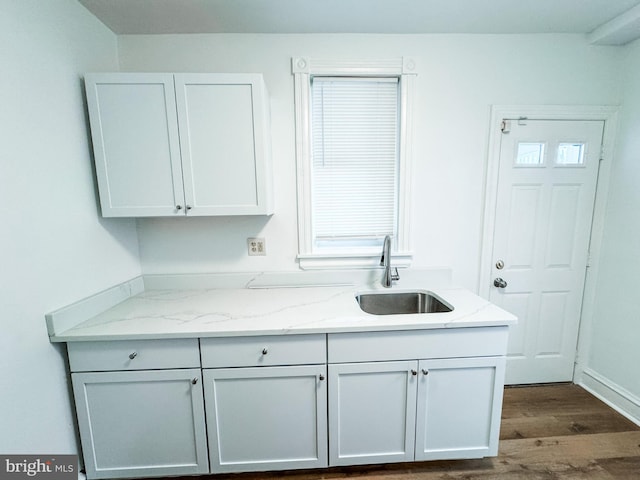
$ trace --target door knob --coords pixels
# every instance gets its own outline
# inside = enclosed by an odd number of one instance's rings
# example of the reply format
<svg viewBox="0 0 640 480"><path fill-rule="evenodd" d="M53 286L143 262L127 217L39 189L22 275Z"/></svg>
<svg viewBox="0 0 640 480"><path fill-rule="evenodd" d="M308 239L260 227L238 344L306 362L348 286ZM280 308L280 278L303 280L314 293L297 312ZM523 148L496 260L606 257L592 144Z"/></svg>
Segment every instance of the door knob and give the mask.
<svg viewBox="0 0 640 480"><path fill-rule="evenodd" d="M507 286L507 282L501 278L499 277L495 279L493 283L495 287L500 288L504 288Z"/></svg>

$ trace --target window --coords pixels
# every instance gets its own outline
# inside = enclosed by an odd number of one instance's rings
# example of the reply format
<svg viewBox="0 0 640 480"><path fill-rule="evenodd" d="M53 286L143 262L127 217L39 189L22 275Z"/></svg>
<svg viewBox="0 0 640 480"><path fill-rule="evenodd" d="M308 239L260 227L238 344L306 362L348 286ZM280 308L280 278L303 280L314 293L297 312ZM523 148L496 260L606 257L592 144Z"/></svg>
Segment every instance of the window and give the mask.
<svg viewBox="0 0 640 480"><path fill-rule="evenodd" d="M545 143L534 143L518 142L518 148L515 162L516 166L539 166L544 164L544 157Z"/></svg>
<svg viewBox="0 0 640 480"><path fill-rule="evenodd" d="M398 78L314 77L311 81L312 215L313 252L362 250L366 247L380 247L385 235L397 236L398 110Z"/></svg>
<svg viewBox="0 0 640 480"><path fill-rule="evenodd" d="M560 143L558 147L558 151L556 160L556 164L566 166L579 166L584 165L584 151L585 143Z"/></svg>
<svg viewBox="0 0 640 480"><path fill-rule="evenodd" d="M408 246L408 224L410 120L410 102L415 66L408 58L379 62L338 63L294 57L293 64L296 86L296 133L298 180L299 259L301 268L378 267L384 235L393 235L393 265L407 265L411 257Z"/></svg>

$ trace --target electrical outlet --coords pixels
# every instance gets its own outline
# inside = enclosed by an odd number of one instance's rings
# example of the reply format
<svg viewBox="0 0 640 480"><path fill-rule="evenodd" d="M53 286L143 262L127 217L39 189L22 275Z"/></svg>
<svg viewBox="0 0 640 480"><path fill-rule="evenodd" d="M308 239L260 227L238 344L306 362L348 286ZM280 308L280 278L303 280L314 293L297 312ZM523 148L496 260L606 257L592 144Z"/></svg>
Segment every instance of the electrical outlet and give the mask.
<svg viewBox="0 0 640 480"><path fill-rule="evenodd" d="M264 238L247 238L248 254L250 256L262 256L266 255L265 240Z"/></svg>

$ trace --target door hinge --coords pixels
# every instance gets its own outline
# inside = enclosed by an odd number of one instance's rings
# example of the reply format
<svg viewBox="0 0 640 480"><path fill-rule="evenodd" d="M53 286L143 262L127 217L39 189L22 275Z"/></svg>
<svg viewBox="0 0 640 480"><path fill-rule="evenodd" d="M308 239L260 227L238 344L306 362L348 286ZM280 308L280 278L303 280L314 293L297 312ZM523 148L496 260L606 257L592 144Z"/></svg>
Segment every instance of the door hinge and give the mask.
<svg viewBox="0 0 640 480"><path fill-rule="evenodd" d="M600 150L600 156L599 161L604 161L605 155L605 148L604 144L602 144Z"/></svg>
<svg viewBox="0 0 640 480"><path fill-rule="evenodd" d="M587 255L586 268L590 268L592 265L592 255L590 251L588 251Z"/></svg>
<svg viewBox="0 0 640 480"><path fill-rule="evenodd" d="M506 134L510 133L511 129L511 120L505 119L504 118L501 122L501 130L503 134ZM525 126L527 125L526 121L529 119L526 117L519 117L517 120L517 125L520 126Z"/></svg>

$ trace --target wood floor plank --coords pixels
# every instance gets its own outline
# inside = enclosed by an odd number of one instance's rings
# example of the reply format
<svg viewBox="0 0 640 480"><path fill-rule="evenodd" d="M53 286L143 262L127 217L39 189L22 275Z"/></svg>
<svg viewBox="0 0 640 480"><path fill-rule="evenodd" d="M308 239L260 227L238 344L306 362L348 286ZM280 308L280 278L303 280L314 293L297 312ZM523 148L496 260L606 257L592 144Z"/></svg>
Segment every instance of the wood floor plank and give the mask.
<svg viewBox="0 0 640 480"><path fill-rule="evenodd" d="M615 478L617 479L636 480L640 479L640 456L636 457L598 459L597 462L601 467Z"/></svg>
<svg viewBox="0 0 640 480"><path fill-rule="evenodd" d="M511 388L505 388L502 416L503 419L529 417L537 417L541 415L556 415L572 413L602 413L611 411L610 407L591 395L578 385L563 385Z"/></svg>
<svg viewBox="0 0 640 480"><path fill-rule="evenodd" d="M500 438L502 440L545 437L546 436L581 435L599 433L632 431L638 428L634 423L610 409L604 412L578 413L566 413L550 415L542 415L530 417L510 418L502 420Z"/></svg>
<svg viewBox="0 0 640 480"><path fill-rule="evenodd" d="M556 461L569 462L574 459L599 459L640 456L640 431L605 433L585 435L545 437L537 439L505 440L500 443L499 456L512 461L517 460L523 463L552 463Z"/></svg>

